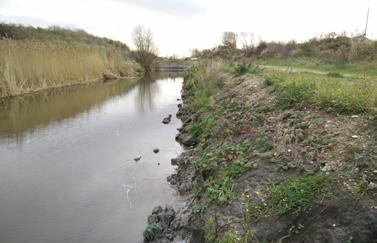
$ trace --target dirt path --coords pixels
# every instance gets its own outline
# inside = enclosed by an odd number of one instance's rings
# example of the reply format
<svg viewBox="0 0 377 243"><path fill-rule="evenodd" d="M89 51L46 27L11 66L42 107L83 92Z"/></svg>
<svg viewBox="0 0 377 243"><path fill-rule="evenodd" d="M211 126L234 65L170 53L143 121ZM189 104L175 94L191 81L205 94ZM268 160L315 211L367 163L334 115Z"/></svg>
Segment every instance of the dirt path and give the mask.
<svg viewBox="0 0 377 243"><path fill-rule="evenodd" d="M289 72L298 73L309 73L319 75L327 75L330 73L329 72L312 69L295 67L289 66L269 65L258 65L259 67L276 71L284 72L291 73ZM340 73L343 77L352 78L364 78L364 77L347 73Z"/></svg>

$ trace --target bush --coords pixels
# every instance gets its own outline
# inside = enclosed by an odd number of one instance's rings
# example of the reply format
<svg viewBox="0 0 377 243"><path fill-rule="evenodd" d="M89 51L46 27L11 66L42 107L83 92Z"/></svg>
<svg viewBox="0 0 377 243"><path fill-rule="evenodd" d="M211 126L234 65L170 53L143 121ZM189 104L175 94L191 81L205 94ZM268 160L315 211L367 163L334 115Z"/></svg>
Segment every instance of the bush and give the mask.
<svg viewBox="0 0 377 243"><path fill-rule="evenodd" d="M363 42L355 43L351 48L349 55L350 60L355 61L359 61L376 60L377 58L377 41L371 42L373 41L365 41Z"/></svg>
<svg viewBox="0 0 377 243"><path fill-rule="evenodd" d="M268 43L266 47L260 54L263 57L271 58L272 57L288 57L292 55L297 48L297 44L293 41L291 41L287 43L277 42L272 42Z"/></svg>

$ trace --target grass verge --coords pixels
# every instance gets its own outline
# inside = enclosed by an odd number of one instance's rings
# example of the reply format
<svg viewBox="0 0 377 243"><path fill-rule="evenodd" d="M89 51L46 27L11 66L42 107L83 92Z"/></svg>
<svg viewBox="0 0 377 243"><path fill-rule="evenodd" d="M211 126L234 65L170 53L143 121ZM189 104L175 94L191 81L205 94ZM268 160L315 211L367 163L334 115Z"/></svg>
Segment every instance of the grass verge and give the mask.
<svg viewBox="0 0 377 243"><path fill-rule="evenodd" d="M263 74L265 78L265 84L275 87L274 91L277 91L277 106L281 108L289 108L298 103L305 102L315 104L329 110L341 113L377 113L377 81L373 79L345 78L339 75L321 75L309 73L289 73L285 72L264 70Z"/></svg>

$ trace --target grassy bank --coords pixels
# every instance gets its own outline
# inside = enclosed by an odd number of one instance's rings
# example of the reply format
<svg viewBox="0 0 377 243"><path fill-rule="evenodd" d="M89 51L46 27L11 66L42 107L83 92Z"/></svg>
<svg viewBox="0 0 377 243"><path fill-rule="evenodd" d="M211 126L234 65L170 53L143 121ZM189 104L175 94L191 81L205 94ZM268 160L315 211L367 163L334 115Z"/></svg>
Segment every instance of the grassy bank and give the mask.
<svg viewBox="0 0 377 243"><path fill-rule="evenodd" d="M352 114L365 113L369 113L373 114L377 113L377 80L372 77L361 79L363 78L343 77L341 73L336 72L325 75L320 75L311 73L301 72L294 73L273 71L267 69L260 72L265 78L265 84L275 87L278 97L278 105L283 108L295 106L295 104L305 102L322 108L325 110L331 110L335 112Z"/></svg>
<svg viewBox="0 0 377 243"><path fill-rule="evenodd" d="M199 220L206 242L301 242L306 239L321 242L331 239L341 242L368 242L376 237L376 227L369 225L377 223L377 218L372 206L377 202L375 184L377 180L375 158L376 137L375 130L376 86L372 80L356 79L345 79L339 76L278 72L262 70L253 65L235 64L222 61L203 61L186 72L184 88L185 103L182 110L184 124L183 133L190 134L192 141L197 144L191 158L183 158L178 163L178 178L193 178L192 190L194 194L193 213Z"/></svg>
<svg viewBox="0 0 377 243"><path fill-rule="evenodd" d="M300 68L323 72L328 73L339 73L339 74L363 77L377 77L377 61L360 61L348 62L340 64L335 62L328 61L317 58L312 57L282 58L274 57L276 58L259 58L254 60L254 63L260 65L267 65L283 67L290 68Z"/></svg>
<svg viewBox="0 0 377 243"><path fill-rule="evenodd" d="M15 40L30 40L48 42L52 42L56 41L70 43L74 42L79 43L91 45L95 45L105 47L116 47L122 49L125 56L130 56L130 52L129 47L125 44L119 41L115 41L107 38L94 36L88 33L83 30L77 29L68 29L56 26L52 26L47 28L36 28L31 26L27 26L10 24L0 23L0 37L3 38Z"/></svg>
<svg viewBox="0 0 377 243"><path fill-rule="evenodd" d="M32 28L28 29L25 27L13 27L6 30L10 33L4 33L4 27L2 24L2 36L9 36L14 39L5 38L0 40L0 97L7 97L35 91L43 89L70 85L73 84L97 80L102 77L102 74L109 72L121 76L137 76L137 71L141 69L134 61L125 55L129 50L119 44L113 44L108 41L105 42L99 38L91 37L84 38L81 42L79 38L68 39L69 35L74 36L74 31L68 32L59 39L51 37L59 36L57 33L63 32L62 28L56 33L56 31L40 30ZM85 36L91 36L86 33Z"/></svg>

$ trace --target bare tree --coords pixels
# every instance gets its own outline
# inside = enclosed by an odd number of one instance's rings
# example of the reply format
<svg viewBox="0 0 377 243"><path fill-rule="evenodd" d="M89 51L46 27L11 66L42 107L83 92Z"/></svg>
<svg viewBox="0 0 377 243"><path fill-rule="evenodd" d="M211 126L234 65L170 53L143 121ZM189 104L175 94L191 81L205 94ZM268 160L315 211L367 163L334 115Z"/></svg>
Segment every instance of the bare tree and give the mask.
<svg viewBox="0 0 377 243"><path fill-rule="evenodd" d="M253 54L254 50L254 38L255 38L253 33L249 32L241 32L240 35L240 44L241 42L243 52L245 56L249 57Z"/></svg>
<svg viewBox="0 0 377 243"><path fill-rule="evenodd" d="M145 72L149 72L152 70L152 66L153 62L157 55L157 49L153 40L153 34L150 29L146 29L142 26L140 25L136 27L135 28L133 32L133 41L136 48L135 55L136 60L144 67L145 71Z"/></svg>
<svg viewBox="0 0 377 243"><path fill-rule="evenodd" d="M228 48L232 49L236 49L237 47L237 41L238 35L236 33L232 32L224 32L222 38L222 45Z"/></svg>
<svg viewBox="0 0 377 243"><path fill-rule="evenodd" d="M200 57L201 55L201 51L199 49L195 48L191 50L191 57Z"/></svg>
<svg viewBox="0 0 377 243"><path fill-rule="evenodd" d="M241 32L240 34L241 40L240 40L242 47L242 49L246 50L250 50L254 45L254 34L250 32Z"/></svg>

